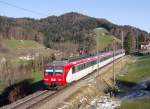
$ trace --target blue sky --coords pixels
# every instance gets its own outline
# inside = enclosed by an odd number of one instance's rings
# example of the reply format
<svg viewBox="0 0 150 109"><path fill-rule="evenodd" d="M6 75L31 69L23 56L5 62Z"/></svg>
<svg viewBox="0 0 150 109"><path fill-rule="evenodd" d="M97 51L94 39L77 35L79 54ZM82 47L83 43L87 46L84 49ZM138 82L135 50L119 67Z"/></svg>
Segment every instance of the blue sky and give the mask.
<svg viewBox="0 0 150 109"><path fill-rule="evenodd" d="M78 12L87 15L99 18L105 18L110 21L116 24L123 25L130 25L135 26L142 29L147 31L150 32L150 22L149 24L150 18L150 13L149 15L150 9L150 0L0 0L0 15L12 17L24 17L39 18L37 19L42 18L53 15L60 15L64 13L71 12ZM37 12L37 14L29 12L13 7L7 5L2 3L1 1L4 1L17 6L30 10Z"/></svg>

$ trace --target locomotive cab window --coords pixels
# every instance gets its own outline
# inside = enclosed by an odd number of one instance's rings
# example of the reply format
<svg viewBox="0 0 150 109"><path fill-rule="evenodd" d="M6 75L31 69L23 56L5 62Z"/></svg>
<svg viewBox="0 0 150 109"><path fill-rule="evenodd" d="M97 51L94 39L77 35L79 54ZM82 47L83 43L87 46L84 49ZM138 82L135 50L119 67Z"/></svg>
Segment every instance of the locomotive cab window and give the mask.
<svg viewBox="0 0 150 109"><path fill-rule="evenodd" d="M54 75L54 70L52 69L46 69L45 73L46 71L46 75Z"/></svg>
<svg viewBox="0 0 150 109"><path fill-rule="evenodd" d="M55 69L54 75L59 76L63 75L63 70L61 69Z"/></svg>
<svg viewBox="0 0 150 109"><path fill-rule="evenodd" d="M63 67L57 67L59 66L55 67L54 68L54 75L59 76L63 75L64 74Z"/></svg>
<svg viewBox="0 0 150 109"><path fill-rule="evenodd" d="M48 67L47 69L46 67L45 73L46 71L46 75L53 76L60 76L64 74L64 72L63 67Z"/></svg>

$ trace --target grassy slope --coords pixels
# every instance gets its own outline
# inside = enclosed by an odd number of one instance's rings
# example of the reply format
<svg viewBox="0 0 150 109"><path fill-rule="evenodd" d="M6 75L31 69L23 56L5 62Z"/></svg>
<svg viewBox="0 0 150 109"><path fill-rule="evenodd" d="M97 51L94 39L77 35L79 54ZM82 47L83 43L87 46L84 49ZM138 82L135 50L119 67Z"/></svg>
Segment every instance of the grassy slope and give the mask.
<svg viewBox="0 0 150 109"><path fill-rule="evenodd" d="M32 54L38 53L45 56L49 56L52 52L53 53L59 52L58 51L50 49L45 49L46 47L39 43L35 41L29 40L16 40L12 39L14 40L3 40L3 42L2 42L4 46L7 50L7 52L0 51L0 57L5 57L10 59L14 59L18 58L18 56L27 54L31 53Z"/></svg>
<svg viewBox="0 0 150 109"><path fill-rule="evenodd" d="M28 40L4 40L4 42L7 48L12 49L33 49L40 48L44 48L44 46L34 41Z"/></svg>
<svg viewBox="0 0 150 109"><path fill-rule="evenodd" d="M102 35L100 36L99 37L99 49L102 50L108 46L108 45L112 43L112 39L114 38L108 35Z"/></svg>
<svg viewBox="0 0 150 109"><path fill-rule="evenodd" d="M40 50L45 48L43 45L38 43L34 41L28 40L16 40L12 39L14 40L3 40L2 43L4 47L6 50L4 51L0 51L0 58L5 57L10 59L18 57L18 55L22 54L26 54L30 52L33 52L33 50L35 51L39 49L40 49Z"/></svg>
<svg viewBox="0 0 150 109"><path fill-rule="evenodd" d="M112 44L113 39L115 39L116 42L122 42L118 39L117 38L111 35L107 34L107 31L106 30L99 30L98 28L97 30L95 31L99 39L99 48L100 50L104 50L106 47L108 47L110 44ZM106 34L105 34L106 33Z"/></svg>
<svg viewBox="0 0 150 109"><path fill-rule="evenodd" d="M135 63L131 63L128 70L128 74L127 75L123 77L119 77L120 80L126 81L134 83L137 83L145 79L150 78L150 56L141 56L143 57L138 57L136 62ZM150 99L141 99L139 100L129 100L123 101L121 107L118 109L150 109Z"/></svg>

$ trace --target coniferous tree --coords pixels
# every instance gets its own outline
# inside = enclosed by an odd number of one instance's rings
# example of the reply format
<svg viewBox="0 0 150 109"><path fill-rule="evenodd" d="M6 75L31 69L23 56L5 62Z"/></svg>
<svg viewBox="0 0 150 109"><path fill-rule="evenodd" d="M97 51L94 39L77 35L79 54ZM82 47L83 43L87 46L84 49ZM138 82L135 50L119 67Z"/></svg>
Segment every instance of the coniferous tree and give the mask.
<svg viewBox="0 0 150 109"><path fill-rule="evenodd" d="M131 43L132 40L130 35L129 32L125 38L124 43L124 49L126 50L126 54L130 54L132 51L132 46L131 45L132 41Z"/></svg>

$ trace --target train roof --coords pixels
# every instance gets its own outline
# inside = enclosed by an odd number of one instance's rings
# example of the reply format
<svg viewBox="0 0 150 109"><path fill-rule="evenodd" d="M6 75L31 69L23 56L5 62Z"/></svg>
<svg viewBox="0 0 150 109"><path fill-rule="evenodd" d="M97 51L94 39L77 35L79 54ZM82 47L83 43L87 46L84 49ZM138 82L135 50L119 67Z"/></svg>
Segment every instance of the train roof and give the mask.
<svg viewBox="0 0 150 109"><path fill-rule="evenodd" d="M97 60L98 57L101 58L104 56L107 56L111 54L113 52L109 52L105 53L101 53L95 56L94 56L87 58L75 61L70 63L70 64L77 65L85 63L90 61Z"/></svg>
<svg viewBox="0 0 150 109"><path fill-rule="evenodd" d="M69 60L58 61L54 61L50 63L47 64L47 66L66 66L67 64L70 65L77 65L85 63L91 61L95 60L99 57L100 58L107 56L112 55L113 52L112 51L108 51L110 52L101 53L97 55L85 58L77 60L70 62L69 61ZM117 50L116 53L119 52L123 51L121 50Z"/></svg>
<svg viewBox="0 0 150 109"><path fill-rule="evenodd" d="M93 56L81 59L70 62L68 60L62 61L54 61L47 64L47 66L64 66L68 64L71 65L76 65L88 62L89 61L96 60L98 57L99 55L99 59L100 58L104 56L110 55L110 52L106 52L108 53L101 53L97 56Z"/></svg>
<svg viewBox="0 0 150 109"><path fill-rule="evenodd" d="M67 60L63 61L54 61L47 64L47 66L64 66L68 64L70 62Z"/></svg>

